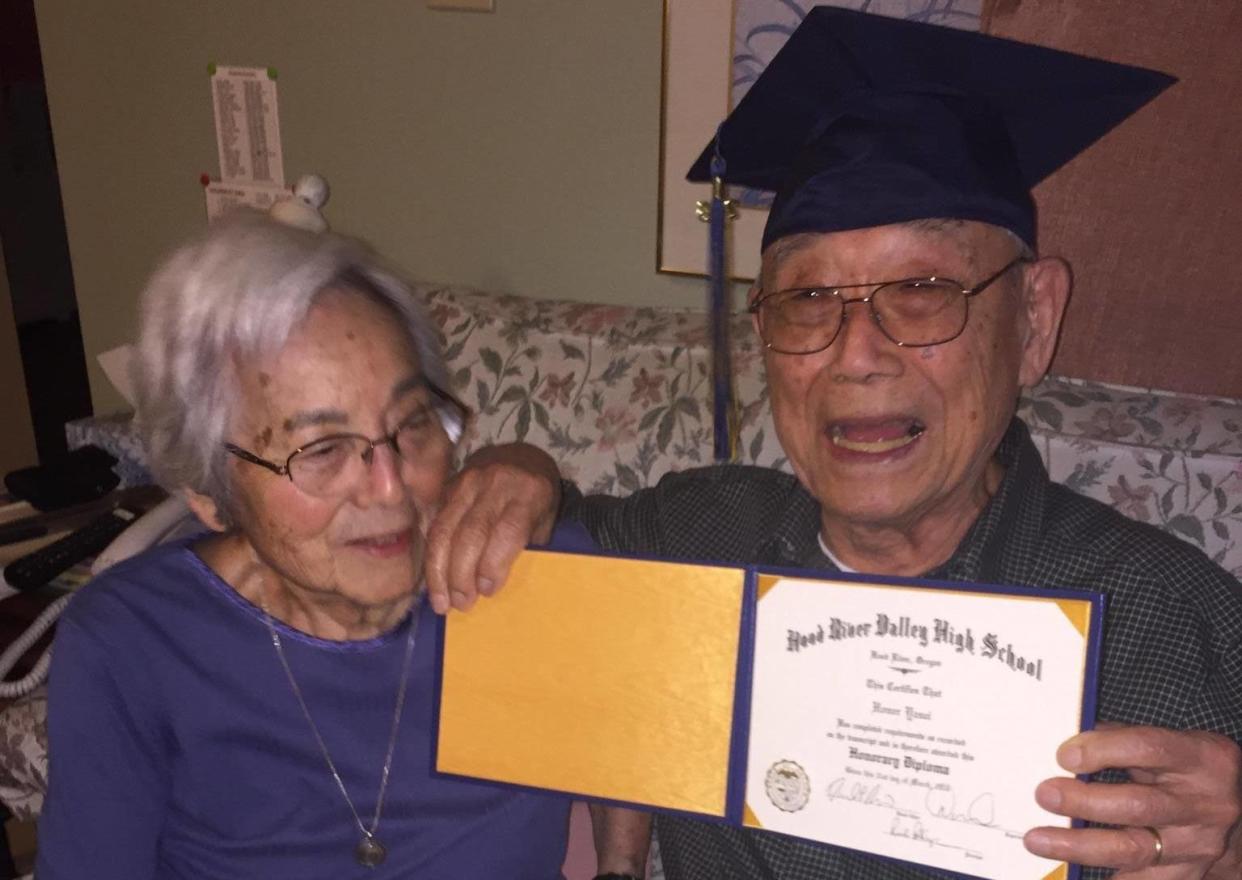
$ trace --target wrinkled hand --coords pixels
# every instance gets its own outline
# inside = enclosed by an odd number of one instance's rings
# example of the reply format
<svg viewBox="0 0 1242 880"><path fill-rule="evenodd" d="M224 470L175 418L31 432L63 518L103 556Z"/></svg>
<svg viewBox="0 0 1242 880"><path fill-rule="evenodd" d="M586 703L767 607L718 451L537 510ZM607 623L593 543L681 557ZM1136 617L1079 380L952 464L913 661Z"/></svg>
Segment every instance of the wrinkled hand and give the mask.
<svg viewBox="0 0 1242 880"><path fill-rule="evenodd" d="M1115 876L1127 880L1221 880L1242 878L1242 755L1237 744L1225 736L1201 731L1175 731L1150 727L1107 725L1069 739L1058 749L1057 762L1070 773L1087 774L1110 768L1127 770L1131 781L1121 784L1089 783L1067 778L1047 779L1036 788L1037 802L1050 812L1118 827L1114 828L1036 828L1026 834L1025 845L1035 854L1058 860L1119 869ZM1164 850L1156 864L1156 839L1148 827L1156 828Z"/></svg>
<svg viewBox="0 0 1242 880"><path fill-rule="evenodd" d="M489 596L502 584L515 557L529 543L545 543L551 536L560 497L559 471L550 456L533 446L515 443L482 448L468 458L460 471L449 483L444 501L429 528L427 538L426 580L430 604L437 613L446 613L450 607L466 611L480 595Z"/></svg>

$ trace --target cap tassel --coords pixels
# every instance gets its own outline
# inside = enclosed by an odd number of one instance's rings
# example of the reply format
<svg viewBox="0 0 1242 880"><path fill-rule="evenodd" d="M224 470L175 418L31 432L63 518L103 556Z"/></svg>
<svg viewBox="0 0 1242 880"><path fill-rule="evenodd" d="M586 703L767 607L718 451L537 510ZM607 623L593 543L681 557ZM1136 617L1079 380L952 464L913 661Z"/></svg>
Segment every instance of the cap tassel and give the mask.
<svg viewBox="0 0 1242 880"><path fill-rule="evenodd" d="M716 152L711 161L712 195L709 203L698 201L696 208L699 219L709 224L708 265L708 313L711 337L713 410L713 455L716 462L736 461L739 427L734 406L730 358L729 329L730 315L726 269L726 222L737 217L736 205L724 195L725 162L717 146Z"/></svg>

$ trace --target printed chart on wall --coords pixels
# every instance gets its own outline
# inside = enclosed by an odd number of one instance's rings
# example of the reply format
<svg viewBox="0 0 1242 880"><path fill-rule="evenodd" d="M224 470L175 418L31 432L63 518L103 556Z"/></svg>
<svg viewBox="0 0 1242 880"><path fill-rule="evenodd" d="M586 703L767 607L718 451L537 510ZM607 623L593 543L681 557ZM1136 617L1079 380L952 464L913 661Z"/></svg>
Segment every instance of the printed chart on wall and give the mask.
<svg viewBox="0 0 1242 880"><path fill-rule="evenodd" d="M237 67L211 64L207 67L211 80L212 101L219 161L219 180L204 174L203 184L209 221L233 207L243 206L265 209L289 192L285 186L279 120L276 71L272 68Z"/></svg>
<svg viewBox="0 0 1242 880"><path fill-rule="evenodd" d="M814 5L829 5L969 30L979 30L985 0L733 0L665 0L664 77L658 255L658 270L683 274L706 274L707 226L696 216L696 202L710 197L710 185L689 183L684 176L728 112L735 106ZM772 193L741 189L727 194L742 208L731 226L731 276L739 280L752 280L757 272L760 241Z"/></svg>

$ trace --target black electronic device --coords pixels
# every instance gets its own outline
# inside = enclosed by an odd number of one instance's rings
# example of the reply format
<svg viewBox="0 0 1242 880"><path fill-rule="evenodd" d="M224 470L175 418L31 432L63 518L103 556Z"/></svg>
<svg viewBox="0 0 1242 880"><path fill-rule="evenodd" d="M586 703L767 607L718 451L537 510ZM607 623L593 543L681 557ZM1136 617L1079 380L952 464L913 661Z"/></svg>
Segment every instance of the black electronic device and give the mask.
<svg viewBox="0 0 1242 880"><path fill-rule="evenodd" d="M4 579L12 587L21 590L30 590L43 586L78 563L100 553L140 516L140 512L125 506L116 506L92 520L83 527L48 545L23 556L4 567Z"/></svg>
<svg viewBox="0 0 1242 880"><path fill-rule="evenodd" d="M7 474L4 479L5 486L14 496L29 503L39 511L52 511L100 498L117 487L121 478L112 470L118 459L95 445L87 445L37 466L20 469Z"/></svg>

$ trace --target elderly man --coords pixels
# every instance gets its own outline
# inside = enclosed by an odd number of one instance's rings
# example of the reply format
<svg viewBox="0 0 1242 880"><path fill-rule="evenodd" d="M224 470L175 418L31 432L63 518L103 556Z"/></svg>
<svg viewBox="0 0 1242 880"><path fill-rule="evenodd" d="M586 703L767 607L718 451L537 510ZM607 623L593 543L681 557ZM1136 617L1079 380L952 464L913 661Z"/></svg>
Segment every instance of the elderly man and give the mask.
<svg viewBox="0 0 1242 880"><path fill-rule="evenodd" d="M952 580L1100 590L1108 594L1097 728L1066 741L1056 758L1068 774L1093 774L1091 781L1050 778L1031 794L1046 810L1094 823L1085 829L1032 828L1024 842L1036 854L1090 866L1083 876L1161 879L1242 877L1238 740L1242 738L1242 592L1235 581L1193 548L1051 483L1014 405L1020 389L1041 379L1051 360L1071 281L1063 261L1035 256L1035 217L1028 189L1169 84L1161 75L991 38L821 8L812 12L725 125L691 176L700 175L715 150L728 162L727 180L779 190L765 231L761 275L748 300L762 341L774 420L794 474L731 465L675 474L625 499L584 498L567 488L562 512L585 523L604 547L631 553ZM464 606L500 581L519 542L550 530L558 492L548 461L527 447L507 447L479 454L434 529L428 577L437 607ZM771 834L662 816L656 821L666 868L671 878L917 878L935 873ZM614 811L612 832L644 849L645 818ZM640 859L600 867L641 875Z"/></svg>

